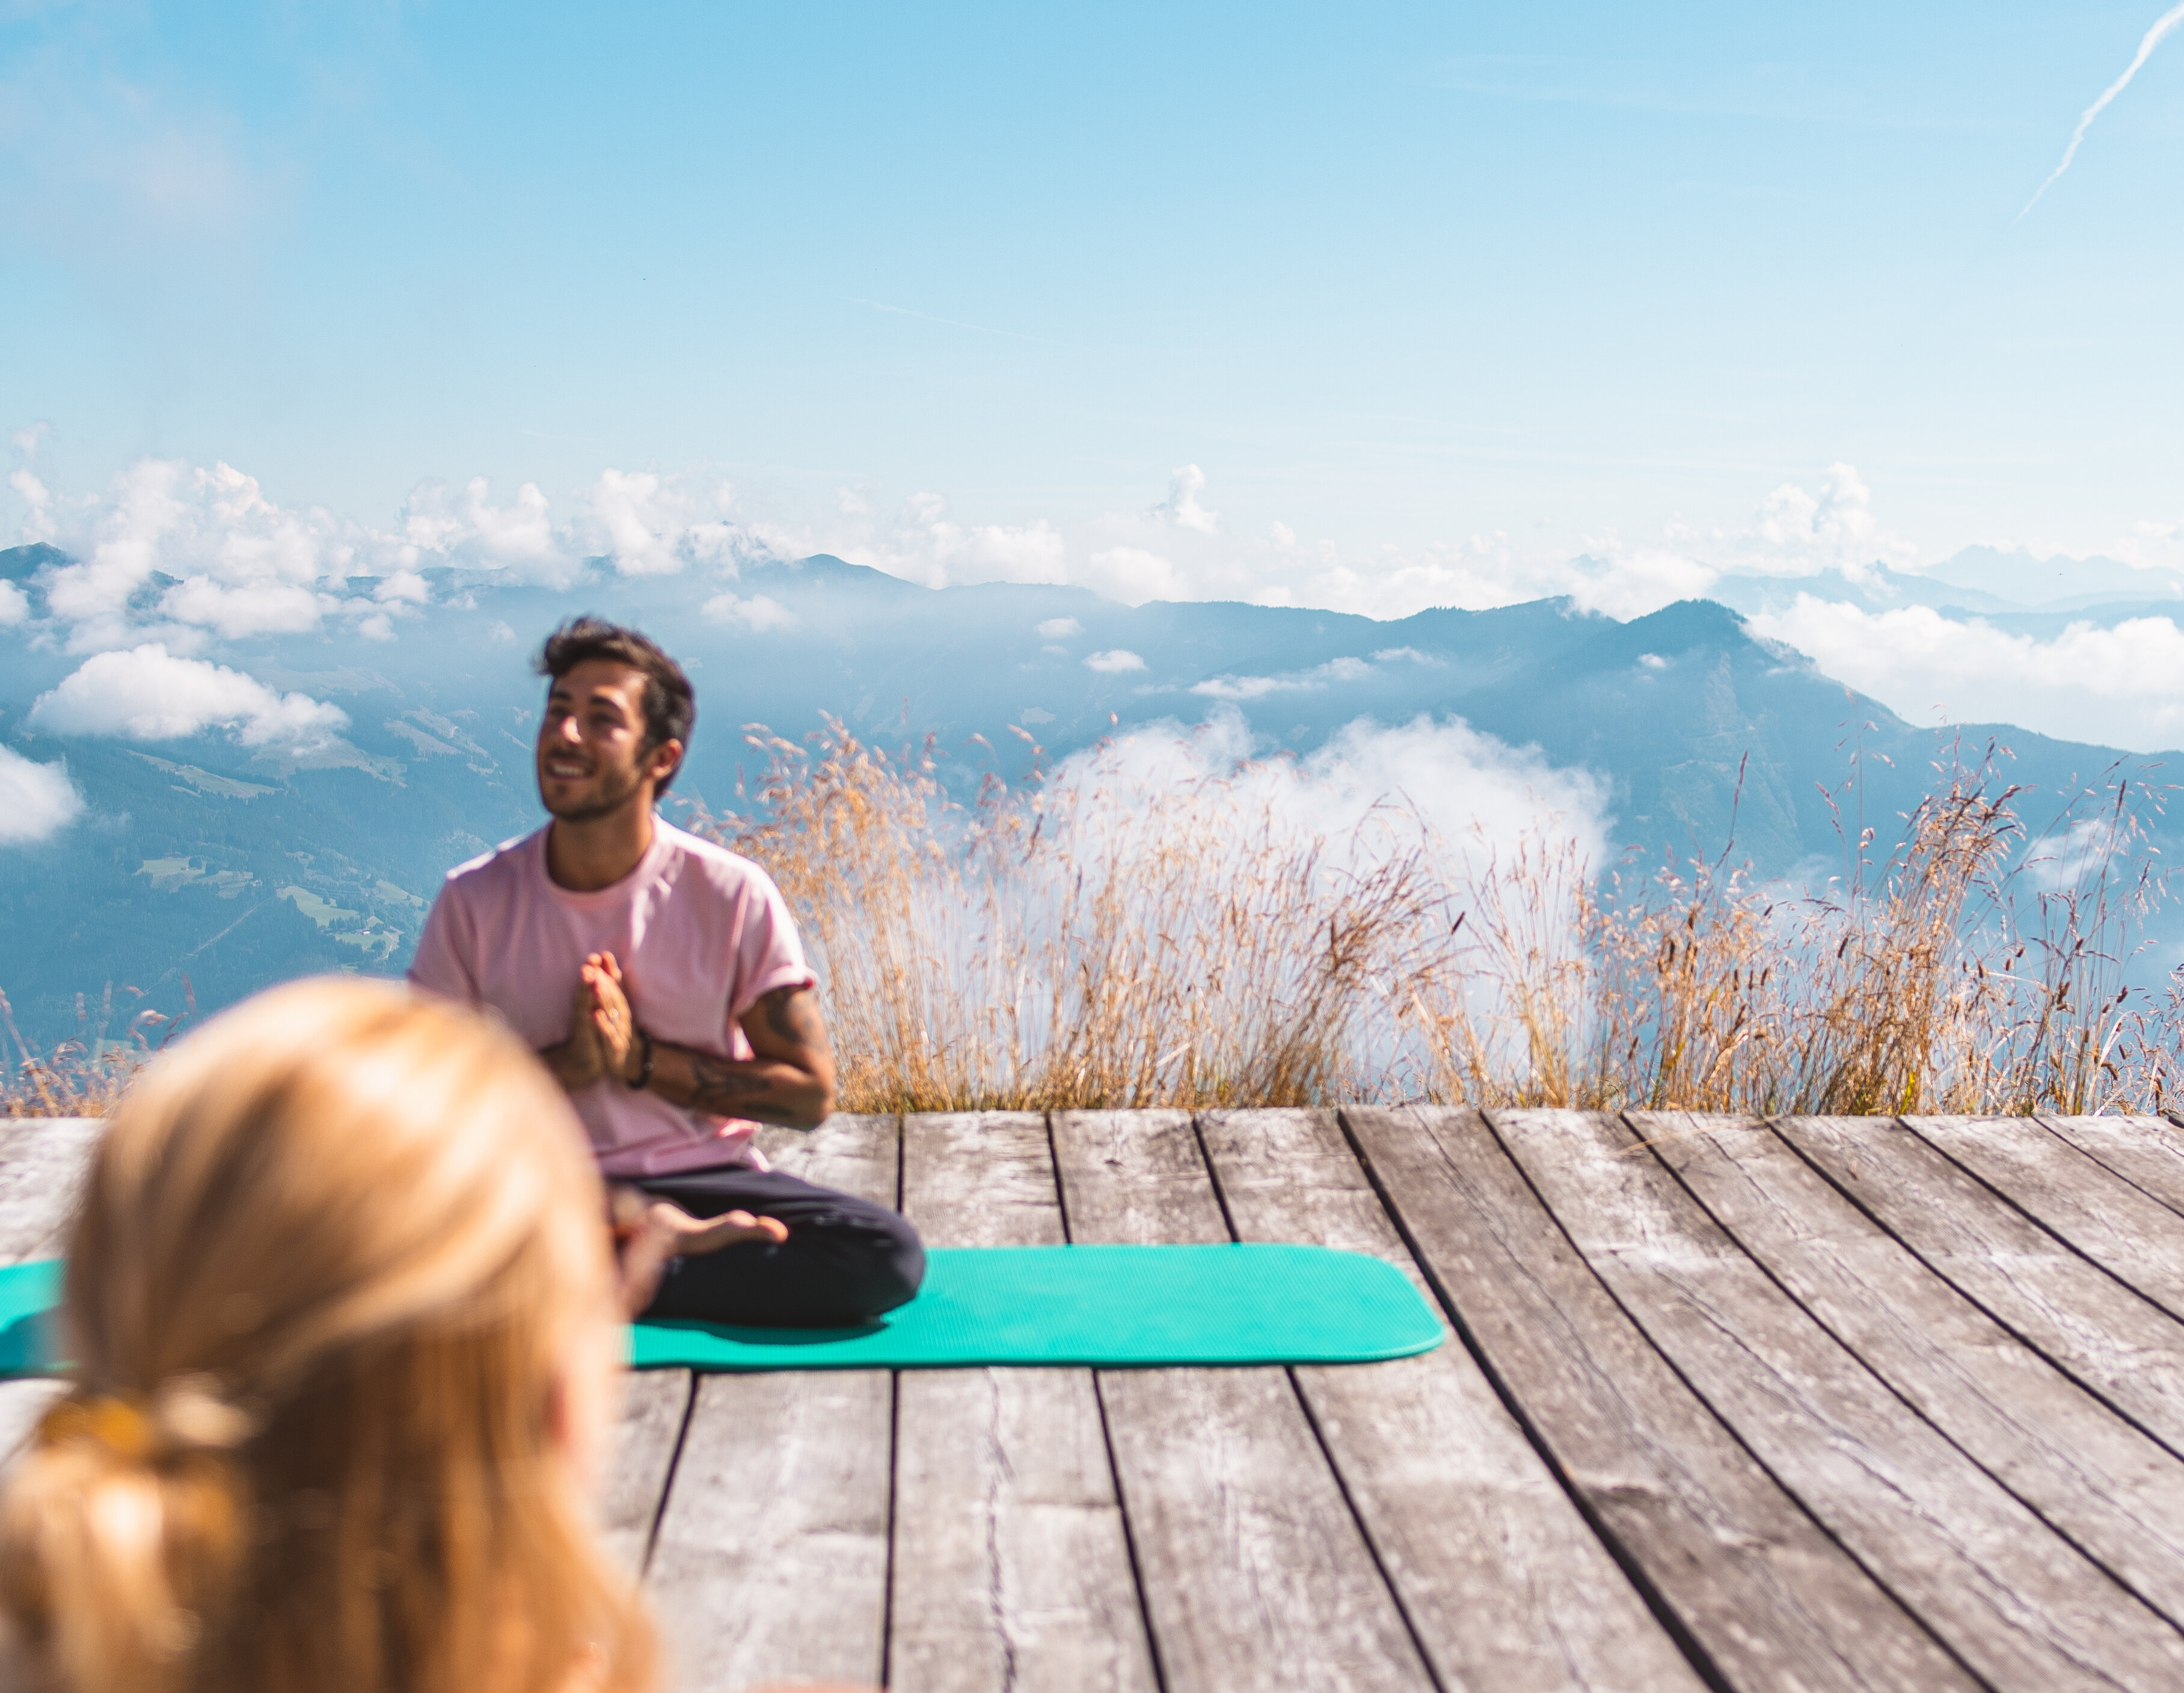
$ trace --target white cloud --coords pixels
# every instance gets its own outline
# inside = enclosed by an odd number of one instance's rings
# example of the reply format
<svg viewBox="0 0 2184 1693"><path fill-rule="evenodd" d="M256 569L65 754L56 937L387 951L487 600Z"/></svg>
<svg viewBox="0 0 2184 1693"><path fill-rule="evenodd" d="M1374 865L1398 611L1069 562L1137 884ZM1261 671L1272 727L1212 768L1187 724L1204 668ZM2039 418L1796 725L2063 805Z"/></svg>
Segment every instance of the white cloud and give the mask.
<svg viewBox="0 0 2184 1693"><path fill-rule="evenodd" d="M627 472L608 468L583 498L588 521L581 526L597 550L610 557L621 572L631 575L671 574L693 563L730 560L744 542L743 532L727 519L736 503L733 487L723 482L699 487L683 478L665 478L654 472Z"/></svg>
<svg viewBox="0 0 2184 1693"><path fill-rule="evenodd" d="M1871 510L1871 494L1853 465L1841 462L1830 466L1817 496L1792 483L1779 487L1763 503L1752 529L1733 539L1730 553L1741 565L1794 574L1833 568L1855 578L1864 576L1876 561L1907 561L1915 549L1880 532Z"/></svg>
<svg viewBox="0 0 2184 1693"><path fill-rule="evenodd" d="M392 554L398 566L414 567L429 554L438 561L508 571L521 579L561 584L571 577L580 562L570 541L553 523L546 498L534 482L521 483L510 503L495 504L486 477L471 477L459 492L438 482L422 483L412 491L403 513L401 536L404 544Z"/></svg>
<svg viewBox="0 0 2184 1693"><path fill-rule="evenodd" d="M321 509L291 510L270 498L256 479L223 462L205 467L148 457L127 466L107 489L88 498L59 500L25 466L10 478L27 511L24 538L54 540L75 561L53 572L47 602L78 652L131 645L150 633L180 649L257 634L302 632L335 615L359 617L368 636L393 636L389 613L430 603L426 566L453 564L557 588L572 584L586 557L604 554L626 574L656 574L772 550L766 537L727 520L735 493L727 483L609 469L580 497L572 521L559 524L538 485L524 482L507 502L496 501L484 477L454 486L430 481L415 487L391 531L340 518ZM351 591L351 576L378 577L362 595ZM153 593L154 571L178 580Z"/></svg>
<svg viewBox="0 0 2184 1693"><path fill-rule="evenodd" d="M1627 621L1680 599L1706 597L1726 575L1805 576L1838 573L1852 582L1866 580L1877 563L1900 567L1914 561L1916 548L1882 530L1872 510L1872 494L1852 464L1830 465L1815 492L1788 482L1769 493L1742 526L1706 526L1681 521L1668 524L1659 539L1627 542L1614 533L1588 538L1584 555L1569 564L1564 588L1583 608ZM1532 568L1533 580L1552 579L1558 573Z"/></svg>
<svg viewBox="0 0 2184 1693"><path fill-rule="evenodd" d="M52 608L79 652L163 640L177 650L200 650L209 640L310 627L309 618L365 617L379 606L426 604L426 568L449 564L554 587L572 586L587 559L604 555L625 574L665 574L706 565L733 576L740 560L829 553L933 587L995 581L1084 585L1125 603L1228 598L1397 615L1432 604L1493 605L1571 589L1587 577L1565 561L1525 554L1499 533L1452 545L1351 554L1329 543L1303 545L1286 528L1245 537L1226 534L1202 500L1206 478L1195 465L1178 469L1165 501L1062 526L1044 517L1007 522L963 521L939 493L918 493L888 510L862 495L819 500L789 521L746 512L734 487L702 475L605 470L558 518L546 493L531 482L499 500L484 478L419 483L390 527L281 505L239 469L140 459L89 498L55 495L25 466L14 473L26 539L53 539L78 561L59 572ZM183 589L145 593L154 570L181 581ZM1607 588L1592 588L1589 603L1625 604ZM368 576L378 585L354 591L348 578Z"/></svg>
<svg viewBox="0 0 2184 1693"><path fill-rule="evenodd" d="M1134 605L1153 600L1185 599L1195 597L1184 571L1167 558L1138 547L1115 547L1090 554L1084 576L1084 584L1115 599Z"/></svg>
<svg viewBox="0 0 2184 1693"><path fill-rule="evenodd" d="M27 597L14 582L0 581L0 627L11 627L25 621L30 615L30 604Z"/></svg>
<svg viewBox="0 0 2184 1693"><path fill-rule="evenodd" d="M9 476L8 485L25 505L25 516L20 526L20 537L25 543L50 540L54 532L50 490L30 467L51 430L51 424L42 420L10 432L11 448L21 462Z"/></svg>
<svg viewBox="0 0 2184 1693"><path fill-rule="evenodd" d="M1061 532L1044 518L1021 525L961 525L950 516L947 500L937 493L918 493L905 501L890 527L879 531L859 512L855 529L827 540L818 548L933 587L996 581L1029 583L1056 583L1067 580L1067 550Z"/></svg>
<svg viewBox="0 0 2184 1693"><path fill-rule="evenodd" d="M47 838L75 819L83 810L83 800L62 765L34 762L7 747L0 746L0 844L31 844Z"/></svg>
<svg viewBox="0 0 2184 1693"><path fill-rule="evenodd" d="M25 466L11 472L8 485L24 502L27 511L20 529L20 538L26 543L51 540L58 531L52 510L53 497L45 484Z"/></svg>
<svg viewBox="0 0 2184 1693"><path fill-rule="evenodd" d="M2111 628L2074 623L2050 640L2005 632L1984 622L1958 622L1922 606L1869 614L1854 606L1801 595L1789 612L1748 620L1752 632L1780 640L1808 655L1828 674L1880 699L1912 722L2005 722L2057 737L2148 752L2184 745L2184 632L2168 616L2131 620Z"/></svg>
<svg viewBox="0 0 2184 1693"><path fill-rule="evenodd" d="M370 636L393 636L430 600L428 567L449 564L564 588L598 555L631 575L705 569L710 594L734 582L742 560L828 553L933 587L992 581L1072 583L1129 604L1228 599L1399 618L1435 605L1480 609L1566 594L1581 609L1625 619L1713 591L1730 574L1861 576L1876 561L1910 563L1912 550L1881 529L1873 495L1852 465L1774 488L1739 521L1710 525L1680 520L1648 536L1477 533L1453 541L1360 548L1299 537L1284 526L1230 533L1204 504L1207 479L1195 465L1176 470L1166 499L1061 524L1043 517L1003 522L966 521L939 493L917 493L894 505L855 490L822 492L789 519L750 512L735 487L701 473L605 471L559 515L537 483L524 482L501 500L484 479L419 484L392 526L382 529L318 510L284 508L235 467L144 459L88 498L54 493L24 466L14 473L28 538L53 538L78 561L54 573L50 605L70 649L84 653L160 640L176 653L209 653L215 642L360 620ZM2184 563L2184 525L2146 522L2114 549L2133 563ZM1035 631L1050 643L1061 625L1083 633L1076 618L1058 618ZM153 570L178 580L152 591Z"/></svg>
<svg viewBox="0 0 2184 1693"><path fill-rule="evenodd" d="M214 727L228 730L242 744L309 750L330 743L348 721L340 708L300 693L280 693L243 672L203 660L174 655L162 643L96 654L32 704L27 721L52 732L159 740L192 735Z"/></svg>
<svg viewBox="0 0 2184 1693"><path fill-rule="evenodd" d="M159 610L176 621L209 628L226 639L264 633L293 633L309 630L338 602L295 582L259 582L234 587L205 576L194 576L166 590L159 599Z"/></svg>
<svg viewBox="0 0 2184 1693"><path fill-rule="evenodd" d="M382 604L422 604L428 603L430 599L429 583L414 571L400 570L381 579L373 590L373 599Z"/></svg>
<svg viewBox="0 0 2184 1693"><path fill-rule="evenodd" d="M358 568L373 545L370 534L322 510L288 510L269 500L256 480L222 462L208 470L180 461L147 458L129 465L103 496L72 503L53 502L47 513L53 540L76 561L53 571L47 596L53 614L70 627L70 643L77 651L126 644L136 628L129 603L158 571L181 580L158 598L159 619L227 636L306 628L341 602L322 582Z"/></svg>
<svg viewBox="0 0 2184 1693"><path fill-rule="evenodd" d="M1112 649L1093 653L1082 660L1086 667L1100 673L1117 673L1145 670L1145 662L1138 654L1124 649Z"/></svg>
<svg viewBox="0 0 2184 1693"><path fill-rule="evenodd" d="M1362 660L1346 655L1305 671L1272 676L1225 676L1195 683L1190 691L1195 694L1228 701L1250 700L1278 693L1323 691L1334 682L1358 681L1373 673L1373 666Z"/></svg>
<svg viewBox="0 0 2184 1693"><path fill-rule="evenodd" d="M1170 494L1157 510L1176 526L1208 535L1218 533L1219 513L1205 509L1198 499L1206 484L1206 474L1195 463L1176 468L1171 474Z"/></svg>
<svg viewBox="0 0 2184 1693"><path fill-rule="evenodd" d="M2142 568L2184 567L2184 522L2163 523L2142 520L2108 550L2120 561Z"/></svg>
<svg viewBox="0 0 2184 1693"><path fill-rule="evenodd" d="M723 592L705 601L700 609L704 617L717 624L738 626L757 632L790 627L798 621L794 613L768 596L760 595L742 599L732 592Z"/></svg>
<svg viewBox="0 0 2184 1693"><path fill-rule="evenodd" d="M1034 626L1034 632L1043 639L1053 641L1081 636L1084 632L1082 625L1076 618L1065 616L1045 620Z"/></svg>
<svg viewBox="0 0 2184 1693"><path fill-rule="evenodd" d="M933 492L916 492L885 519L875 515L875 503L859 495L801 524L748 523L743 532L749 549L790 558L824 551L934 588L988 582L1072 583L1134 604L1152 599L1201 599L1216 591L1244 598L1250 581L1228 561L1237 546L1217 534L1217 516L1198 501L1206 478L1195 465L1176 471L1167 500L1128 513L1108 513L1067 531L1043 516L1017 523L967 523L954 516L946 497ZM1265 552L1270 544L1259 540L1249 545Z"/></svg>
<svg viewBox="0 0 2184 1693"><path fill-rule="evenodd" d="M1126 732L1101 748L1073 755L1056 767L1046 784L1054 790L1095 789L1118 810L1141 808L1190 783L1218 781L1245 809L1266 805L1297 835L1336 843L1336 858L1348 864L1414 837L1407 830L1375 831L1368 820L1393 805L1416 820L1440 844L1437 857L1460 866L1456 879L1474 875L1521 842L1571 842L1583 861L1603 863L1611 838L1607 785L1586 771L1553 768L1535 749L1514 749L1455 718L1440 723L1424 716L1394 727L1357 718L1304 759L1258 758L1249 725L1233 705L1223 705L1195 730L1166 722Z"/></svg>
<svg viewBox="0 0 2184 1693"><path fill-rule="evenodd" d="M1588 556L1578 562L1578 576L1568 590L1580 607L1622 620L1646 615L1676 601L1704 596L1720 578L1721 571L1664 548L1642 547L1625 552L1612 552L1604 559Z"/></svg>

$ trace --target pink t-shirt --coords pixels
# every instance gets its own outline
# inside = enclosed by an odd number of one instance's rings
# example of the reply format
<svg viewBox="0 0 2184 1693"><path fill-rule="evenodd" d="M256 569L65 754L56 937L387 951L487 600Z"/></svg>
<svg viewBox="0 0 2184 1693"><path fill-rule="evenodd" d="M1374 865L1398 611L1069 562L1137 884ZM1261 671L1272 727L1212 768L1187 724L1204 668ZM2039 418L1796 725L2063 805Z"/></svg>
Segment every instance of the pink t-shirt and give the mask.
<svg viewBox="0 0 2184 1693"><path fill-rule="evenodd" d="M555 885L546 871L546 828L507 844L450 872L425 926L408 977L420 988L494 1010L530 1045L542 1049L567 1038L580 968L588 953L610 950L618 960L638 1024L656 1039L737 1060L754 1055L738 1021L762 995L782 987L813 984L790 911L771 878L755 863L655 819L654 843L632 872L606 889L578 893ZM571 1095L607 1175L632 1178L731 1165L766 1167L752 1141L756 1124L680 1107L607 1078Z"/></svg>

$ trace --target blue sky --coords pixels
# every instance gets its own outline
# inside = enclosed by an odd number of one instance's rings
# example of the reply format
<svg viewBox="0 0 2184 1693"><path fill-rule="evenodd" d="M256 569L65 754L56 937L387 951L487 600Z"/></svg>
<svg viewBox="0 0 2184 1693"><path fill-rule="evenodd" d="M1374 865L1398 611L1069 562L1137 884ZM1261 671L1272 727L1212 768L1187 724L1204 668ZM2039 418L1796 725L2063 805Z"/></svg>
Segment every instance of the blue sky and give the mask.
<svg viewBox="0 0 2184 1693"><path fill-rule="evenodd" d="M1930 562L1972 541L2178 562L2184 39L2169 42L2092 129L2072 170L2018 223L2081 112L2130 59L2159 5L1195 7L65 3L0 0L1 417L53 506L0 495L0 529L100 501L147 455L252 476L264 502L386 533L477 476L498 512L532 482L560 522L608 472L649 476L758 532L826 545L930 579L1062 572L1123 592L1246 593L1397 611L1411 599L1521 598L1574 551L1765 553L1764 500L1786 484L1826 506L1831 465L1856 467L1855 551Z"/></svg>

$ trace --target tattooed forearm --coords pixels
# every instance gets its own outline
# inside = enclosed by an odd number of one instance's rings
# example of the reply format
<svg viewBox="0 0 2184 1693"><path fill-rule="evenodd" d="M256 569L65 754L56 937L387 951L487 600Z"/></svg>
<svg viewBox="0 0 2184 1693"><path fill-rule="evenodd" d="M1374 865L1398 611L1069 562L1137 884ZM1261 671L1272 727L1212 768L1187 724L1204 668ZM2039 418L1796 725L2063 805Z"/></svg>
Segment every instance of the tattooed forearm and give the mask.
<svg viewBox="0 0 2184 1693"><path fill-rule="evenodd" d="M817 1012L814 996L809 988L787 987L768 993L760 998L767 1027L782 1039L817 1050L827 1050L827 1037L823 1023Z"/></svg>
<svg viewBox="0 0 2184 1693"><path fill-rule="evenodd" d="M722 1115L734 1115L738 1108L775 1091L776 1079L733 1061L717 1060L693 1053L689 1059L691 1085L687 1103Z"/></svg>
<svg viewBox="0 0 2184 1693"><path fill-rule="evenodd" d="M767 994L743 1014L739 1022L754 1053L750 1058L737 1059L655 1039L649 1090L671 1102L725 1117L754 1119L799 1128L816 1127L834 1108L834 1070L822 1018L811 989L799 986Z"/></svg>

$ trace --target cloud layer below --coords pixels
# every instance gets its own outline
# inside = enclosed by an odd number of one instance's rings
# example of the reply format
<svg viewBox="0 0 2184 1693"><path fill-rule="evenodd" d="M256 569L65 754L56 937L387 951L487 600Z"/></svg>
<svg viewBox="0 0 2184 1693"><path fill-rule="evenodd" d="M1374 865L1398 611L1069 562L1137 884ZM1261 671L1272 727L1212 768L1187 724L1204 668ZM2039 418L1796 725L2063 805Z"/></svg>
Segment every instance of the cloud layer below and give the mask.
<svg viewBox="0 0 2184 1693"><path fill-rule="evenodd" d="M2184 632L2167 616L2132 619L2107 629L2088 623L2074 624L2050 640L2009 632L1979 621L1958 621L1923 606L1869 613L1857 607L1801 595L1790 612L1748 620L1752 632L1782 641L1813 658L1826 673L1882 701L1913 723L1999 721L2059 737L2145 752L2184 746Z"/></svg>
<svg viewBox="0 0 2184 1693"><path fill-rule="evenodd" d="M1216 705L1204 726L1187 730L1172 722L1150 726L1063 760L1047 778L1050 789L1095 792L1100 802L1082 814L1125 816L1187 784L1219 782L1226 799L1248 816L1264 807L1290 837L1334 844L1338 867L1357 869L1380 852L1429 840L1441 865L1472 877L1524 843L1570 844L1587 862L1602 863L1612 837L1606 784L1585 771L1552 768L1534 749L1514 749L1455 718L1438 722L1425 716L1391 727L1361 717L1303 759L1260 757L1248 724L1233 704Z"/></svg>

